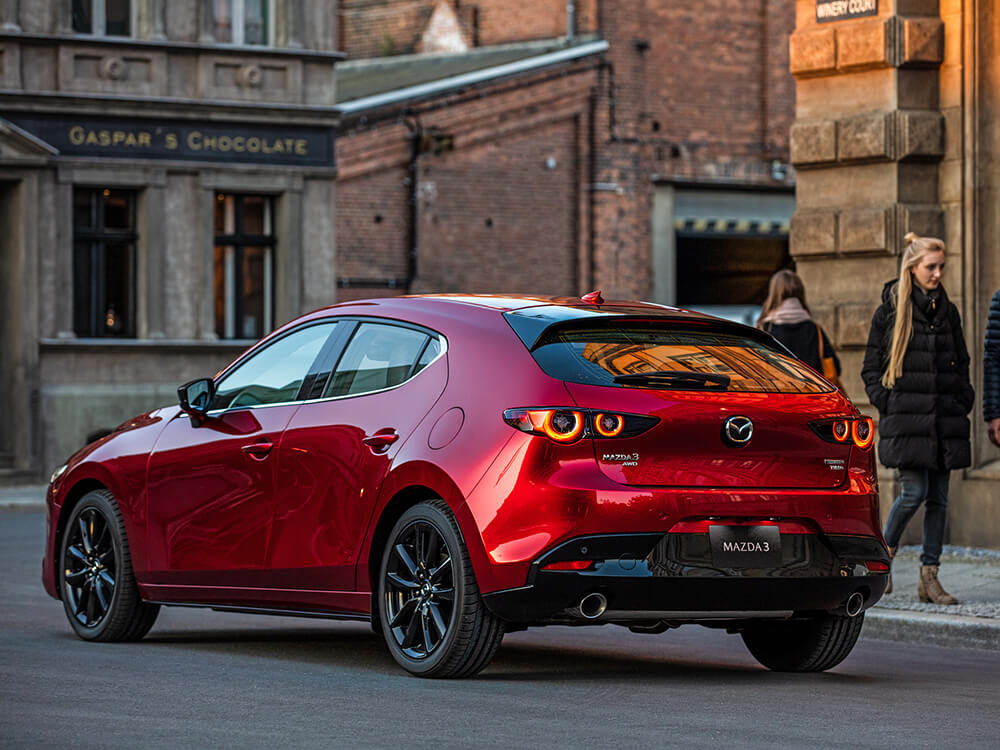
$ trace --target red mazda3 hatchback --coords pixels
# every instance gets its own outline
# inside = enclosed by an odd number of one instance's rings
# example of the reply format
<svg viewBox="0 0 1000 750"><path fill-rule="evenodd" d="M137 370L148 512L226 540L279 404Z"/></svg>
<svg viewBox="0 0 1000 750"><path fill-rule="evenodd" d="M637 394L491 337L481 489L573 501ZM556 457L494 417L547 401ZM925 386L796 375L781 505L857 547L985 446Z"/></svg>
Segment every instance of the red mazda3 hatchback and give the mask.
<svg viewBox="0 0 1000 750"><path fill-rule="evenodd" d="M652 303L612 302L588 294L584 299L475 296L409 297L335 305L295 320L258 343L213 379L196 380L179 388L179 404L139 416L79 452L55 472L48 493L48 531L42 574L46 591L62 601L71 626L84 640L133 641L148 633L161 605L192 605L232 611L369 620L401 667L423 677L461 677L476 674L491 661L505 632L546 624L615 624L652 634L691 622L740 634L753 655L771 670L827 670L848 656L860 632L865 610L885 592L889 559L879 528L872 422L826 381L759 330Z"/></svg>

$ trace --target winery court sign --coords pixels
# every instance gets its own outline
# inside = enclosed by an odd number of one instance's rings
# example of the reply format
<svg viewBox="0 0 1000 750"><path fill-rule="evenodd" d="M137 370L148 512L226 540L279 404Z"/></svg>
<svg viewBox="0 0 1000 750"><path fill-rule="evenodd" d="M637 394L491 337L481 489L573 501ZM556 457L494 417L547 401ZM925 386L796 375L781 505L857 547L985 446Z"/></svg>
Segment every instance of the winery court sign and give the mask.
<svg viewBox="0 0 1000 750"><path fill-rule="evenodd" d="M878 11L878 0L817 0L816 7L816 16L817 22L826 22L877 15Z"/></svg>
<svg viewBox="0 0 1000 750"><path fill-rule="evenodd" d="M160 159L250 163L307 167L329 167L334 165L333 132L329 128L279 125L269 126L240 123L179 121L32 115L8 117L12 123L52 146L64 155L133 159Z"/></svg>

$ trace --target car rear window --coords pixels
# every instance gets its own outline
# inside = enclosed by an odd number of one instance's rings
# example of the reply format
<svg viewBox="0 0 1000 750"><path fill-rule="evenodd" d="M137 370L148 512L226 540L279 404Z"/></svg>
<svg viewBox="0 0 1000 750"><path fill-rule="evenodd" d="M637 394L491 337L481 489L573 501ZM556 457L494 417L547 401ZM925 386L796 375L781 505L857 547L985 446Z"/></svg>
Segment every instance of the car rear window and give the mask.
<svg viewBox="0 0 1000 750"><path fill-rule="evenodd" d="M731 392L810 393L830 392L834 388L799 360L747 334L686 329L662 323L618 323L611 326L577 326L546 331L532 350L532 354L543 371L554 378L575 383L617 387L669 388L673 390L725 390ZM655 381L653 374L678 376L672 381ZM622 376L636 376L631 382L622 382ZM642 374L649 374L650 382L643 382ZM698 382L699 375L710 376ZM688 377L686 373L700 374Z"/></svg>

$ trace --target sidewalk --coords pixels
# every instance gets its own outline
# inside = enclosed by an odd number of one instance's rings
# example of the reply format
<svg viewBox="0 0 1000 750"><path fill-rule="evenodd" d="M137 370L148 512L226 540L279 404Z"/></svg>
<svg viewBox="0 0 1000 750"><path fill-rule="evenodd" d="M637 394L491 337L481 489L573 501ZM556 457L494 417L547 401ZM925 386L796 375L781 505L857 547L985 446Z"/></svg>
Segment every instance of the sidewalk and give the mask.
<svg viewBox="0 0 1000 750"><path fill-rule="evenodd" d="M915 546L901 547L893 565L894 593L884 596L877 605L867 611L862 637L936 645L1000 650L1000 551L946 545L941 561L940 580L947 590L959 599L960 605L949 607L918 602L916 593L920 548ZM39 511L43 509L46 487L42 485L0 488L0 511L7 510Z"/></svg>
<svg viewBox="0 0 1000 750"><path fill-rule="evenodd" d="M920 546L905 546L900 549L893 564L894 592L883 597L878 604L867 612L863 636L936 645L957 646L1000 650L1000 551L945 545L938 575L945 589L960 601L955 607L922 603L917 598Z"/></svg>

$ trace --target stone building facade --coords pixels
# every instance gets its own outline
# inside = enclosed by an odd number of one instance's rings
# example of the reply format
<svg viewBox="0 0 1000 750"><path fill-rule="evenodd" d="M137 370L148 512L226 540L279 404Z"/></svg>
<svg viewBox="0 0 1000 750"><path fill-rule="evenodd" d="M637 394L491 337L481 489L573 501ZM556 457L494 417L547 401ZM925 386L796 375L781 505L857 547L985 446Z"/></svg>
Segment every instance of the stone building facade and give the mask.
<svg viewBox="0 0 1000 750"><path fill-rule="evenodd" d="M845 368L844 382L853 398L873 416L878 416L866 402L859 373L869 326L883 283L897 275L903 235L910 230L943 238L948 246L944 285L961 312L972 363L973 384L980 390L986 312L993 292L1000 287L1000 161L1000 3L995 0L886 0L864 3L864 12L848 18L830 14L832 3L798 0L789 66L796 79L796 111L791 133L791 158L798 171L796 190L797 208L791 227L791 253L825 327L834 334ZM949 508L950 542L957 544L1000 547L1000 455L987 439L978 399L973 414L973 466L953 475ZM894 476L888 472L881 478L884 512L896 491ZM919 523L913 523L907 541L919 540Z"/></svg>
<svg viewBox="0 0 1000 750"><path fill-rule="evenodd" d="M330 4L316 0L170 0L112 0L3 0L0 9L0 298L4 301L0 353L0 480L42 476L84 443L89 434L174 399L179 382L216 372L252 341L293 315L335 301L335 99L336 27Z"/></svg>

